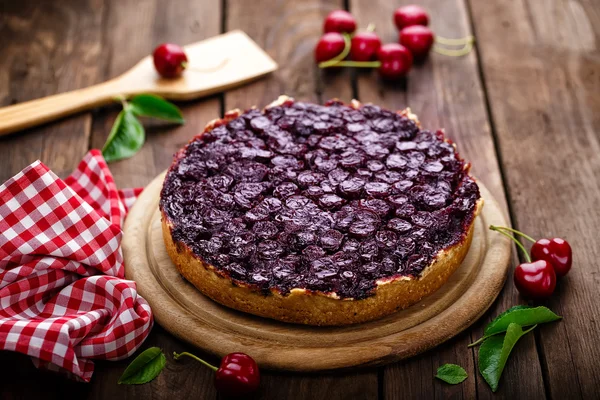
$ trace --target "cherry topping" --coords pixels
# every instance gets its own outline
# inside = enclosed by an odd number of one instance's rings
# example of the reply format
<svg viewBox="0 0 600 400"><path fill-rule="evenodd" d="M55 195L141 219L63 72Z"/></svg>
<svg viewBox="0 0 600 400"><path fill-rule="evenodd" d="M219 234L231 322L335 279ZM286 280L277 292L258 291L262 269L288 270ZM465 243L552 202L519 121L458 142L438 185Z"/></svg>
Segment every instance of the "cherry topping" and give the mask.
<svg viewBox="0 0 600 400"><path fill-rule="evenodd" d="M325 19L323 28L325 33L333 32L344 33L353 33L356 29L357 24L352 14L344 10L335 10L330 12Z"/></svg>
<svg viewBox="0 0 600 400"><path fill-rule="evenodd" d="M560 238L555 238L549 239L543 238L534 243L531 248L531 255L533 260L544 260L551 264L555 271L557 276L561 277L566 275L570 271L572 264L572 250L568 242Z"/></svg>
<svg viewBox="0 0 600 400"><path fill-rule="evenodd" d="M382 77L386 79L397 79L407 74L412 66L413 58L411 52L405 47L399 44L393 43L382 45L378 52L378 59L380 60L381 64L379 71Z"/></svg>
<svg viewBox="0 0 600 400"><path fill-rule="evenodd" d="M177 360L182 356L186 356L194 359L215 371L215 378L214 383L215 387L219 393L228 396L236 397L249 395L258 389L260 382L260 374L258 366L254 359L248 355L243 353L231 353L224 356L221 361L219 368L211 364L188 352L174 353L174 359Z"/></svg>
<svg viewBox="0 0 600 400"><path fill-rule="evenodd" d="M399 8L395 10L394 15L394 22L399 31L408 26L418 25L427 26L429 22L429 17L426 11L421 7L417 5L408 5Z"/></svg>
<svg viewBox="0 0 600 400"><path fill-rule="evenodd" d="M324 34L319 40L315 48L314 58L317 63L330 60L343 52L345 45L344 37L340 33L336 32L330 32Z"/></svg>
<svg viewBox="0 0 600 400"><path fill-rule="evenodd" d="M352 60L357 61L374 61L377 57L377 52L381 46L381 41L379 37L375 32L369 31L363 31L365 32L360 32L352 37L350 55Z"/></svg>
<svg viewBox="0 0 600 400"><path fill-rule="evenodd" d="M180 76L186 67L188 59L183 49L178 45L169 43L165 43L157 46L153 53L153 59L154 65L157 71L162 77L169 78L174 78Z"/></svg>
<svg viewBox="0 0 600 400"><path fill-rule="evenodd" d="M532 299L544 299L549 297L553 294L556 284L556 274L552 265L545 260L538 260L533 262L523 263L516 267L514 273L514 282L516 287L523 296Z"/></svg>
<svg viewBox="0 0 600 400"><path fill-rule="evenodd" d="M435 40L434 34L428 27L419 25L412 25L402 29L399 36L399 43L404 46L409 50L416 60L423 60L428 54L432 47Z"/></svg>

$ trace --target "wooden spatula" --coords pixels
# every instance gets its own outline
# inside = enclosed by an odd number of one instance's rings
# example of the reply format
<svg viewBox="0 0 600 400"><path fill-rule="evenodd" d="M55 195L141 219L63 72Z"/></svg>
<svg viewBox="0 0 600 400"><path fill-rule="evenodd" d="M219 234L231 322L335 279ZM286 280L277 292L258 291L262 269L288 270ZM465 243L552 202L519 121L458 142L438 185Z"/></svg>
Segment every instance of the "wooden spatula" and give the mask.
<svg viewBox="0 0 600 400"><path fill-rule="evenodd" d="M86 88L59 94L6 107L0 109L0 136L50 121L81 111L109 103L118 95L129 96L141 93L152 93L174 100L189 100L226 90L257 78L277 69L277 64L254 42L243 31L232 31L185 47L190 69L185 71L179 79L162 79L155 71L151 56L147 56L131 69L120 76L106 82Z"/></svg>

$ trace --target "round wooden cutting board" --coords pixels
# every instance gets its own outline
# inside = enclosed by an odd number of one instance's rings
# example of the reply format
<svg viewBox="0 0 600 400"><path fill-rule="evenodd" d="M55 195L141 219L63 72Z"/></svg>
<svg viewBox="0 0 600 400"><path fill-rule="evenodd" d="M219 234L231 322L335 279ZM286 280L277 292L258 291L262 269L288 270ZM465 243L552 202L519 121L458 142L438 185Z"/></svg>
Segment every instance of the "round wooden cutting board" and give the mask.
<svg viewBox="0 0 600 400"><path fill-rule="evenodd" d="M164 174L161 174L145 189L130 212L125 223L123 245L127 278L137 282L138 291L150 304L157 322L177 337L211 353L221 356L236 351L248 353L264 368L298 371L313 371L382 364L413 356L446 341L471 325L485 312L499 294L508 273L511 247L508 240L500 235L492 235L487 228L490 224L507 226L501 210L486 188L479 184L485 203L482 214L476 219L472 245L463 263L440 290L407 309L373 322L343 327L312 327L283 323L239 312L225 307L204 296L180 275L167 254L162 237L160 216L158 205Z"/></svg>

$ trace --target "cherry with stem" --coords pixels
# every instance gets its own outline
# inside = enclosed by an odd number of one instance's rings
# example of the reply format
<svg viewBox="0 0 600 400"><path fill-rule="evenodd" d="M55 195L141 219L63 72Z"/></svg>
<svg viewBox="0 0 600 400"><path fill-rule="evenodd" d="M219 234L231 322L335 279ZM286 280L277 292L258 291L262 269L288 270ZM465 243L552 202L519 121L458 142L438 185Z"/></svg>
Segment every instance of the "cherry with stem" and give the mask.
<svg viewBox="0 0 600 400"><path fill-rule="evenodd" d="M245 396L257 390L260 383L260 373L257 363L249 355L242 353L231 353L226 355L222 358L219 368L188 352L177 353L174 351L173 356L175 360L185 357L189 357L201 363L215 372L214 386L222 394L228 396Z"/></svg>
<svg viewBox="0 0 600 400"><path fill-rule="evenodd" d="M563 277L570 271L572 264L572 250L570 244L565 240L561 238L543 238L536 240L524 233L515 229L507 227L496 227L496 228L513 233L520 236L533 243L530 250L531 258L536 261L539 260L545 260L552 265L558 277Z"/></svg>
<svg viewBox="0 0 600 400"><path fill-rule="evenodd" d="M515 285L520 293L526 298L535 299L544 299L551 296L556 286L556 273L553 265L545 259L538 259L533 261L523 245L512 235L508 233L506 228L491 225L489 229L497 232L511 239L523 252L527 262L520 264L515 268L513 277Z"/></svg>

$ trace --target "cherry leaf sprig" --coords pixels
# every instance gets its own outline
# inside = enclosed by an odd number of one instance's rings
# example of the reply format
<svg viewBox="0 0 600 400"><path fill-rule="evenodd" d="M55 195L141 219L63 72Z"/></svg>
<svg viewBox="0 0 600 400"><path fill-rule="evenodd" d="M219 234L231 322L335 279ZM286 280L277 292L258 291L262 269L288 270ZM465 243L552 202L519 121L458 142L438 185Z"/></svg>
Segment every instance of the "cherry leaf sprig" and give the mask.
<svg viewBox="0 0 600 400"><path fill-rule="evenodd" d="M460 366L455 364L444 364L438 368L437 373L435 377L449 384L455 385L460 383L467 379L468 375L466 371Z"/></svg>
<svg viewBox="0 0 600 400"><path fill-rule="evenodd" d="M535 329L536 325L524 331L522 327L515 323L510 323L504 336L493 336L483 342L479 351L479 369L481 374L489 385L493 393L496 392L498 388L500 378L509 356L516 343L521 337Z"/></svg>
<svg viewBox="0 0 600 400"><path fill-rule="evenodd" d="M521 326L529 326L556 321L562 318L562 317L556 314L546 307L542 306L536 307L532 307L524 305L519 305L511 308L498 316L498 317L488 324L484 331L484 336L468 346L471 347L481 343L490 337L507 331L508 328L511 323L515 323Z"/></svg>
<svg viewBox="0 0 600 400"><path fill-rule="evenodd" d="M517 305L502 313L486 326L483 337L468 346L472 347L481 344L478 360L479 370L484 379L489 385L493 392L497 391L502 373L513 348L519 339L536 328L540 324L556 321L563 318L544 306L532 307L525 305ZM435 377L450 384L459 384L467 378L467 372L461 367L454 364L446 364L439 367Z"/></svg>
<svg viewBox="0 0 600 400"><path fill-rule="evenodd" d="M133 384L135 385L148 383L158 376L165 366L166 364L166 357L160 348L156 347L151 347L139 354L130 364L119 379L117 384Z"/></svg>
<svg viewBox="0 0 600 400"><path fill-rule="evenodd" d="M123 110L119 113L104 145L102 151L103 156L107 162L111 162L128 158L136 154L143 145L145 140L145 132L142 124L138 119L139 116L159 119L174 123L181 124L185 122L181 110L173 104L156 95L146 94L142 94L133 97L127 101L124 97L116 99L123 104Z"/></svg>

